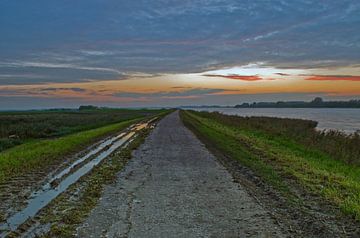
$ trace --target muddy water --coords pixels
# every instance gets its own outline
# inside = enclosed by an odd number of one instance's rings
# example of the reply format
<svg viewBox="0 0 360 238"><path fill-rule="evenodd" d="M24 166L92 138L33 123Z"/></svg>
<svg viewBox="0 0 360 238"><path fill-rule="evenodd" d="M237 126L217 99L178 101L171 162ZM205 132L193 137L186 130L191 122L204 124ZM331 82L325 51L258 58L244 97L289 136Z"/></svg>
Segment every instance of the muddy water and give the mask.
<svg viewBox="0 0 360 238"><path fill-rule="evenodd" d="M125 135L125 133L124 133L119 134L119 135L106 140L94 149L92 150L84 156L80 158L74 162L69 166L57 174L53 176L49 182L43 186L42 190L46 190L50 189L52 184L56 181L61 179L66 175L70 173L74 168L88 159L93 156L97 154L115 141L119 139ZM35 196L33 195L37 192L33 193L31 197Z"/></svg>
<svg viewBox="0 0 360 238"><path fill-rule="evenodd" d="M27 206L22 210L16 213L7 219L6 223L0 224L0 237L5 237L7 232L15 230L28 219L34 217L37 213L54 199L82 177L93 169L97 165L112 153L120 147L125 145L136 133L138 131L148 126L149 122L145 123L137 124L134 126L130 127L130 131L126 133L122 133L103 142L97 147L84 156L80 158L52 178L49 183L45 184L40 190L33 192L31 197L28 201ZM51 182L62 179L60 183L54 187L51 186ZM79 167L83 162L88 160L90 160ZM93 156L94 156L94 159L88 159ZM74 169L80 167L76 170Z"/></svg>

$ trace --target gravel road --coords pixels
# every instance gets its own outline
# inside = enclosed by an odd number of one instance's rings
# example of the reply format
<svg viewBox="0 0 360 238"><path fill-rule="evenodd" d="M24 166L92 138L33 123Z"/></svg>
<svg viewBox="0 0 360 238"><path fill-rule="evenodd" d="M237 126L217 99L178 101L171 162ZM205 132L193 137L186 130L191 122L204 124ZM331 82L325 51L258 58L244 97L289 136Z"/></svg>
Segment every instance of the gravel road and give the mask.
<svg viewBox="0 0 360 238"><path fill-rule="evenodd" d="M119 175L115 183L106 187L99 203L93 210L88 218L77 230L78 237L144 237L148 238L199 237L285 237L267 212L239 184L235 183L228 172L193 134L181 122L177 111L162 119L142 145L133 154L133 158Z"/></svg>

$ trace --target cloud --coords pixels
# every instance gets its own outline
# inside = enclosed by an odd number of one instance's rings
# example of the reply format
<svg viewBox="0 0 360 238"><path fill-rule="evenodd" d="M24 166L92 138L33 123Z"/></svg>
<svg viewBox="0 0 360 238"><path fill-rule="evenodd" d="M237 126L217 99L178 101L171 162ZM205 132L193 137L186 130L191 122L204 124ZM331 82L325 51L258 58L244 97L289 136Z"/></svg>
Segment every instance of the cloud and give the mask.
<svg viewBox="0 0 360 238"><path fill-rule="evenodd" d="M0 74L0 79L15 78L20 78L35 79L44 78L44 75L34 74Z"/></svg>
<svg viewBox="0 0 360 238"><path fill-rule="evenodd" d="M90 4L85 0L79 0L76 8L65 2L60 1L55 4L27 2L13 3L8 1L1 3L0 12L2 19L0 54L3 60L12 62L16 59L33 62L36 54L46 53L53 56L53 62L43 58L35 59L39 62L50 62L57 65L66 62L74 63L63 67L80 68L86 70L105 70L118 74L122 72L133 71L149 73L190 72L202 72L215 67L238 65L259 61L268 61L274 65L285 64L297 65L301 63L310 68L315 61L326 61L333 60L333 66L342 61L347 64L358 62L360 49L358 23L360 16L357 14L360 4L355 1L285 1L281 0L263 1L212 0L190 1L172 1L154 0L150 3L144 0L120 2L115 0L109 0L105 5L96 0ZM45 10L39 15L33 15L29 9L35 10L40 8ZM207 64L210 60L215 63Z"/></svg>
<svg viewBox="0 0 360 238"><path fill-rule="evenodd" d="M0 67L4 67L27 68L27 67L34 68L44 68L73 69L91 71L96 71L109 72L121 75L124 74L120 71L112 68L96 67L84 66L72 64L51 63L39 62L19 61L16 62L0 62Z"/></svg>
<svg viewBox="0 0 360 238"><path fill-rule="evenodd" d="M194 87L186 86L174 86L170 88L175 89L179 89L186 90L191 89Z"/></svg>
<svg viewBox="0 0 360 238"><path fill-rule="evenodd" d="M91 92L85 89L77 87L61 87L31 88L22 87L16 86L18 87L2 87L0 90L0 94L2 95L6 95L10 97L16 96L31 97L40 97L44 98L57 97L63 97L64 95L68 95L65 97L75 97L79 98L88 96Z"/></svg>
<svg viewBox="0 0 360 238"><path fill-rule="evenodd" d="M342 75L313 75L309 77L304 80L315 81L360 81L360 76Z"/></svg>
<svg viewBox="0 0 360 238"><path fill-rule="evenodd" d="M350 71L326 71L332 66L347 66L359 63L360 57L360 31L358 26L360 2L355 0L299 1L274 0L270 1L209 0L189 1L146 0L130 1L107 0L105 4L101 1L77 0L75 6L66 1L0 1L0 33L1 37L0 52L0 86L10 85L22 85L29 88L33 85L51 88L55 85L61 85L60 89L34 90L34 93L70 95L86 95L74 89L84 82L97 81L116 81L110 94L116 90L124 90L118 94L136 97L163 98L165 104L168 98L218 98L213 94L232 94L231 90L224 90L220 87L237 89L246 82L260 82L250 84L243 90L249 90L253 87L263 87L262 83L272 78L283 79L296 78L285 82L283 92L301 87L294 82L298 79L303 79L323 81L320 85L324 88L333 80L355 81L353 91L357 90L356 85L357 79L353 77L330 77L330 75L359 75ZM150 75L166 75L171 81L152 85ZM196 74L197 79L187 78L180 80L176 73L182 74L191 73ZM138 93L145 86L159 92ZM131 73L135 79L149 77L149 82L131 80ZM166 92L165 87L182 86L192 86L192 88L169 88ZM219 87L218 92L198 87ZM221 77L224 79L197 77L201 74L206 74L210 77ZM125 79L127 84L115 85L119 79ZM255 62L266 62L266 65L249 66ZM227 70L219 70L237 66L248 66ZM93 90L102 95L100 87ZM320 67L325 70L308 70ZM301 69L302 72L295 72L294 68ZM63 87L75 87L72 91ZM212 85L205 84L210 81L216 83ZM64 83L76 83L68 86ZM299 74L310 74L304 77Z"/></svg>
<svg viewBox="0 0 360 238"><path fill-rule="evenodd" d="M73 87L69 88L61 88L50 87L46 88L41 88L40 91L66 91L81 92L86 92L86 89Z"/></svg>
<svg viewBox="0 0 360 238"><path fill-rule="evenodd" d="M0 90L0 95L3 96L15 96L19 95L19 90L11 89L4 89Z"/></svg>
<svg viewBox="0 0 360 238"><path fill-rule="evenodd" d="M108 51L92 50L80 50L81 53L88 56L105 56L114 55L115 53L116 52Z"/></svg>
<svg viewBox="0 0 360 238"><path fill-rule="evenodd" d="M268 38L273 36L281 32L278 30L274 30L276 31L272 31L264 34L260 34L254 37L245 39L242 41L246 42L251 41L255 41Z"/></svg>
<svg viewBox="0 0 360 238"><path fill-rule="evenodd" d="M171 91L147 92L118 92L113 94L113 96L120 97L142 98L166 98L170 99L183 98L190 98L190 97L194 98L206 95L214 95L225 91L227 90L221 89L199 88L195 88L189 89L186 87L181 87L184 90L175 91ZM176 87L176 88L180 89L180 87Z"/></svg>
<svg viewBox="0 0 360 238"><path fill-rule="evenodd" d="M215 75L209 74L205 74L202 76L211 77L219 77L231 79L237 80L248 81L257 81L262 80L264 79L257 75L248 76L250 75Z"/></svg>

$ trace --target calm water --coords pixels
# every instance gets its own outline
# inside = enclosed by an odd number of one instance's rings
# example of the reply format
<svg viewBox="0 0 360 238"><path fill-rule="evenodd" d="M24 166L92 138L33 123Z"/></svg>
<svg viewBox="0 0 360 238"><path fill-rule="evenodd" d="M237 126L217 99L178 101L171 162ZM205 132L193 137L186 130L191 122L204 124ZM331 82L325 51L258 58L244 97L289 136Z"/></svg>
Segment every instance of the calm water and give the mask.
<svg viewBox="0 0 360 238"><path fill-rule="evenodd" d="M319 109L311 108L245 108L203 108L199 109L194 110L207 111L218 111L222 113L231 115L248 116L268 116L272 117L293 118L308 119L313 120L318 122L318 129L335 129L344 131L348 133L354 132L360 129L360 109L339 109L317 108Z"/></svg>

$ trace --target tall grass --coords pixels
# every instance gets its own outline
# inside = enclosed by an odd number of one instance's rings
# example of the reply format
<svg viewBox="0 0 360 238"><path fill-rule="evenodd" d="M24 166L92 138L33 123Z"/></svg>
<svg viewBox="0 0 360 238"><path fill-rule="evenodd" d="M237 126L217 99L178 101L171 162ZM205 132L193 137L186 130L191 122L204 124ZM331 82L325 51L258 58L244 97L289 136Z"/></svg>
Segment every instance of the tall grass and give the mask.
<svg viewBox="0 0 360 238"><path fill-rule="evenodd" d="M211 142L214 147L252 169L260 176L280 190L287 193L287 189L295 196L298 192L292 192L293 186L285 186L288 178L295 181L307 190L320 195L340 208L344 212L360 220L360 168L357 161L353 162L341 157L337 157L333 155L343 153L347 156L351 156L352 150L359 151L356 145L350 144L356 141L356 135L350 136L340 133L326 132L319 132L315 130L310 121L287 119L263 118L245 118L233 116L222 115L218 113L196 112L190 112L186 111L181 114L185 124L197 134ZM341 149L341 153L333 151L330 147L337 143L346 147ZM348 142L337 141L341 138ZM307 138L303 135L316 136ZM335 143L327 146L326 142ZM309 141L303 141L305 137ZM308 145L311 141L314 145ZM322 144L326 148L320 147Z"/></svg>
<svg viewBox="0 0 360 238"><path fill-rule="evenodd" d="M331 130L322 131L316 130L317 122L308 120L280 118L264 117L245 117L225 115L217 112L208 113L206 112L197 112L199 116L215 119L225 124L235 126L244 129L258 130L273 136L283 136L309 147L320 150L328 154L335 159L343 161L349 164L360 165L360 134L356 132L351 134L347 134L341 131Z"/></svg>

